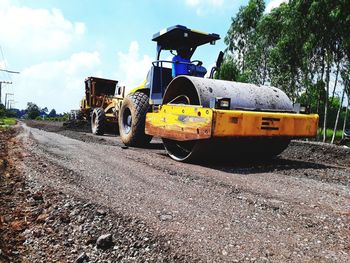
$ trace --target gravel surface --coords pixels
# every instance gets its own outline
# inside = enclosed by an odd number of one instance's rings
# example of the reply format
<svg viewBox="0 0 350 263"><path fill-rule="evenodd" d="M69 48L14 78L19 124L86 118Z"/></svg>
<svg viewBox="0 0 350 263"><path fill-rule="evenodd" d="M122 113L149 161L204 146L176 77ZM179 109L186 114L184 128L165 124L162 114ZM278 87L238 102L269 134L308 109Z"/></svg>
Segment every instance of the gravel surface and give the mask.
<svg viewBox="0 0 350 263"><path fill-rule="evenodd" d="M93 262L116 261L167 261L292 262L350 262L350 180L349 149L314 143L294 142L278 159L268 162L183 164L173 161L165 155L159 140L154 140L149 149L122 148L116 135L97 137L87 133L67 130L61 124L37 123L27 123L44 130L39 130L22 126L20 133L16 138L18 149L25 157L14 161L28 182L31 193L42 192L44 208L41 212L44 224L50 225L53 231L51 236L44 233L39 239L24 229L25 243L29 251L41 250L41 256L31 254L30 261L40 262L46 258L63 258L67 260L78 259L82 262L88 258ZM110 247L105 250L96 247L96 242L100 235L109 235L106 242ZM58 250L46 249L45 245L51 248L50 240L55 240ZM124 243L130 234L137 246ZM118 232L121 225L125 232ZM86 218L81 223L79 217ZM16 153L15 147L12 154Z"/></svg>

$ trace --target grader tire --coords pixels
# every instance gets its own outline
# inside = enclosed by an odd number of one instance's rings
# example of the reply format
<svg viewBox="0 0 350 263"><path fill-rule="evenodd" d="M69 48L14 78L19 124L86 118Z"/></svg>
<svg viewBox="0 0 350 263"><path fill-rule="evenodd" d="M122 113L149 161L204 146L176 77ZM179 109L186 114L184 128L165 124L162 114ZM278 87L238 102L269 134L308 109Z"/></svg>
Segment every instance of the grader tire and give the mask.
<svg viewBox="0 0 350 263"><path fill-rule="evenodd" d="M145 123L146 115L149 109L149 99L148 95L142 92L137 92L128 95L124 100L120 110L118 120L120 136L123 143L128 146L135 146L142 147L146 145L151 141L152 138L153 137L145 134Z"/></svg>
<svg viewBox="0 0 350 263"><path fill-rule="evenodd" d="M95 108L92 113L91 124L92 133L96 135L103 135L105 131L106 125L106 118L104 110L101 108Z"/></svg>

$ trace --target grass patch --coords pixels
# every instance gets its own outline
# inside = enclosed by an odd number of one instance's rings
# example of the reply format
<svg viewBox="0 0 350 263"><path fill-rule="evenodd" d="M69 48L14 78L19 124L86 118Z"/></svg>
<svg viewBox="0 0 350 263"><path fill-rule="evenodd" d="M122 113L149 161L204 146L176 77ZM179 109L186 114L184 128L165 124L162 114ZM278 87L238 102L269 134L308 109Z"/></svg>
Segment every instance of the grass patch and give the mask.
<svg viewBox="0 0 350 263"><path fill-rule="evenodd" d="M61 122L69 120L68 116L62 116L60 117L49 117L41 118L43 117L38 117L34 120L43 121L51 121L56 122L54 121Z"/></svg>
<svg viewBox="0 0 350 263"><path fill-rule="evenodd" d="M326 141L331 141L333 134L333 129L326 129ZM338 130L336 131L335 140L337 141L342 139L343 130L342 132L342 130ZM318 132L318 138L323 138L323 133L322 129L319 129Z"/></svg>
<svg viewBox="0 0 350 263"><path fill-rule="evenodd" d="M17 122L15 118L0 118L0 128L8 128L12 125L15 125Z"/></svg>

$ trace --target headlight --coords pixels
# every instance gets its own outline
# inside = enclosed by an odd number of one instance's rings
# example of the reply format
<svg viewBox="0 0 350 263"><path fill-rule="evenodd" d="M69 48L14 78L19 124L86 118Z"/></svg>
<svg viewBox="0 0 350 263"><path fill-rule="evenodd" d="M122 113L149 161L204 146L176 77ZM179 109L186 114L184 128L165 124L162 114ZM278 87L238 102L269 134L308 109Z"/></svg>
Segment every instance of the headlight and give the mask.
<svg viewBox="0 0 350 263"><path fill-rule="evenodd" d="M218 103L219 104L219 108L225 109L229 109L230 107L230 99L220 99Z"/></svg>
<svg viewBox="0 0 350 263"><path fill-rule="evenodd" d="M304 106L299 103L295 103L294 105L293 103L293 110L295 113L299 113L304 114L308 113L308 111L307 107Z"/></svg>
<svg viewBox="0 0 350 263"><path fill-rule="evenodd" d="M215 97L217 98L212 98L210 101L210 107L213 108L218 109L222 109L229 110L230 109L231 99L229 98Z"/></svg>

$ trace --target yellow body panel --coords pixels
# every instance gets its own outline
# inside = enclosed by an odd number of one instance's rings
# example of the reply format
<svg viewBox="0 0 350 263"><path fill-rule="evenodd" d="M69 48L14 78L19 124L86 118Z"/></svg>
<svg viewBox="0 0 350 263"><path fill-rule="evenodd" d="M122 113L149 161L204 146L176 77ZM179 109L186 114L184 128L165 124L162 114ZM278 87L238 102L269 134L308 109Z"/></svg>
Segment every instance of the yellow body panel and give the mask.
<svg viewBox="0 0 350 263"><path fill-rule="evenodd" d="M148 113L146 117L146 133L150 135L171 139L183 141L187 140L204 139L215 137L283 137L298 138L315 137L317 132L318 119L318 115L314 114L310 115L287 113L259 112L232 110L224 110L205 108L199 106L179 105L162 105L158 112Z"/></svg>
<svg viewBox="0 0 350 263"><path fill-rule="evenodd" d="M200 107L184 106L177 106L163 105L157 113L147 113L145 129L146 133L155 136L177 140L190 140L210 138L211 135L213 111L210 109Z"/></svg>
<svg viewBox="0 0 350 263"><path fill-rule="evenodd" d="M299 137L313 137L317 135L318 115L314 114L310 115L303 114L285 113L261 112L226 110L214 110L213 137L240 136L276 136Z"/></svg>
<svg viewBox="0 0 350 263"><path fill-rule="evenodd" d="M147 80L144 80L141 84L128 92L128 94L130 94L134 93L139 90L144 89L145 89L145 87Z"/></svg>

